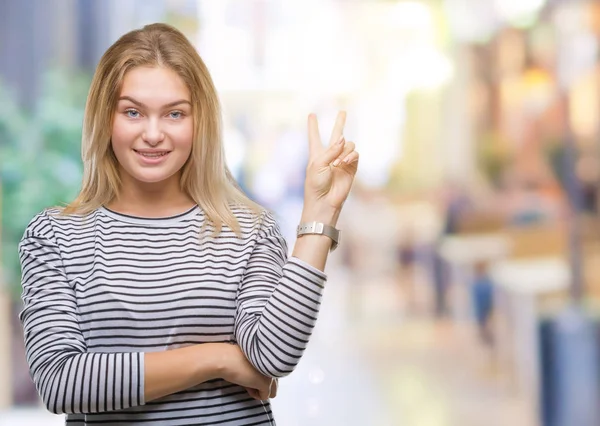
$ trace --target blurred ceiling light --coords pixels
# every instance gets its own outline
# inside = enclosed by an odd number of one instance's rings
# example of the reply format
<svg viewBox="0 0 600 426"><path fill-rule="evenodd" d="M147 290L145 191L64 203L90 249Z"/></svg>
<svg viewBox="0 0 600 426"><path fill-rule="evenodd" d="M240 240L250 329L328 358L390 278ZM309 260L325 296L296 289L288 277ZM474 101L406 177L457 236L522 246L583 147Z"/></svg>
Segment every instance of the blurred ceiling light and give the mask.
<svg viewBox="0 0 600 426"><path fill-rule="evenodd" d="M319 417L320 409L319 399L312 397L307 402L307 411L308 417L313 418Z"/></svg>
<svg viewBox="0 0 600 426"><path fill-rule="evenodd" d="M456 40L466 42L478 42L483 43L488 41L496 30L498 26L498 22L492 3L488 1L476 0L443 0L444 12L447 18L449 27L452 34Z"/></svg>
<svg viewBox="0 0 600 426"><path fill-rule="evenodd" d="M545 4L547 0L495 0L495 7L498 14L502 19L516 26L528 26L534 23L537 15Z"/></svg>
<svg viewBox="0 0 600 426"><path fill-rule="evenodd" d="M452 78L454 71L452 62L438 50L432 47L418 47L409 50L397 56L396 60L392 62L391 71L389 74L390 86L397 88L399 92L423 89L434 89L443 85Z"/></svg>
<svg viewBox="0 0 600 426"><path fill-rule="evenodd" d="M417 29L433 27L433 21L430 9L428 6L420 2L414 1L402 1L390 8L388 18L389 16L389 23L396 27L400 27L408 29Z"/></svg>

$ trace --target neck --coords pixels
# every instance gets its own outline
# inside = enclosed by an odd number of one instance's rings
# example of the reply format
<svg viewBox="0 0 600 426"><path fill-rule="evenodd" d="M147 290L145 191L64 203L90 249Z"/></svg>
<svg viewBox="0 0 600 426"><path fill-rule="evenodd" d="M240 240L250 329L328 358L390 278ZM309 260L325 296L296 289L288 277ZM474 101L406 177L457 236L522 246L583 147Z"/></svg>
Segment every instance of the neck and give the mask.
<svg viewBox="0 0 600 426"><path fill-rule="evenodd" d="M121 213L135 216L148 217L164 217L178 214L192 207L195 203L190 196L181 190L179 183L179 174L175 175L165 181L156 183L148 183L135 181L128 176L126 177L122 173L122 185L119 197L111 201L107 206L111 210Z"/></svg>

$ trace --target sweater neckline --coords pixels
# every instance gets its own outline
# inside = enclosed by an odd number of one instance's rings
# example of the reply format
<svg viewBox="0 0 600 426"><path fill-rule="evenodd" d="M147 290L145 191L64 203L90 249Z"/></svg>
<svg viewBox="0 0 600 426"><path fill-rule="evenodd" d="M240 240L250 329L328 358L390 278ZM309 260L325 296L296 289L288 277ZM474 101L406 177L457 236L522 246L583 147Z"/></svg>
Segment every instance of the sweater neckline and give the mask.
<svg viewBox="0 0 600 426"><path fill-rule="evenodd" d="M195 205L184 212L169 216L159 217L148 217L136 216L117 212L102 205L99 209L103 214L113 219L124 222L141 225L158 226L170 225L182 222L192 218L198 215L200 211L199 205Z"/></svg>

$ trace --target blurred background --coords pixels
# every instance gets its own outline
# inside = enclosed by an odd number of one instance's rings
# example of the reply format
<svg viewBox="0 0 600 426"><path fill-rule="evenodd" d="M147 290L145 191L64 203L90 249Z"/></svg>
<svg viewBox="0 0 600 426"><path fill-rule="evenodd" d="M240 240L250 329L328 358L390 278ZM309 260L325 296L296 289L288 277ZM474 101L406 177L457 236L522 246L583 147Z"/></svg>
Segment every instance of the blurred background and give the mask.
<svg viewBox="0 0 600 426"><path fill-rule="evenodd" d="M315 111L325 141L339 109L348 111L346 138L355 141L362 156L356 183L340 220L344 240L328 263L329 280L316 332L297 371L283 382L273 407L280 426L342 425L393 426L600 426L599 364L600 232L598 203L600 171L600 1L585 0L77 0L0 0L0 203L1 207L0 332L0 425L54 425L65 421L44 411L28 375L18 318L20 286L17 246L27 222L43 208L73 199L81 183L80 141L84 102L95 66L104 50L124 32L158 20L175 25L193 41L213 76L223 104L227 161L242 186L253 198L276 212L291 246L302 205L302 188L307 155L306 116Z"/></svg>

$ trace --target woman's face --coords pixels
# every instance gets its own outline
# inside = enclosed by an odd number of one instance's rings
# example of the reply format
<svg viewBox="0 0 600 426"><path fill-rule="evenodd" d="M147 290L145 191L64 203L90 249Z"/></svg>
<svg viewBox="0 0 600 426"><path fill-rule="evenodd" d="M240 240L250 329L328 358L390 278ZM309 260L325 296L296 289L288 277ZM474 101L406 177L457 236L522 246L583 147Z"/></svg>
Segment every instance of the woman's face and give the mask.
<svg viewBox="0 0 600 426"><path fill-rule="evenodd" d="M113 121L112 147L120 166L121 177L124 183L131 181L144 184L163 183L170 179L179 179L179 172L189 157L192 149L193 131L193 119L190 92L182 79L172 70L161 67L136 67L125 74Z"/></svg>

